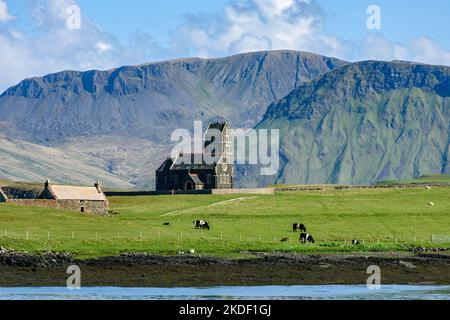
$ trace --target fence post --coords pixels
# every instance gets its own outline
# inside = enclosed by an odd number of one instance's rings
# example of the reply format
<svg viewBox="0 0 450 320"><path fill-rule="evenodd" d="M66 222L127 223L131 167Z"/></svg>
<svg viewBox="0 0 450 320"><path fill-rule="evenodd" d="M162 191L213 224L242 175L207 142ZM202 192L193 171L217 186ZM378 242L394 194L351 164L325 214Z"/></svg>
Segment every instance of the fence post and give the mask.
<svg viewBox="0 0 450 320"><path fill-rule="evenodd" d="M72 239L76 238L75 237L75 232L73 230L72 235Z"/></svg>
<svg viewBox="0 0 450 320"><path fill-rule="evenodd" d="M117 238L120 239L120 232L118 230L117 234Z"/></svg>
<svg viewBox="0 0 450 320"><path fill-rule="evenodd" d="M242 242L242 234L240 233L239 241Z"/></svg>
<svg viewBox="0 0 450 320"><path fill-rule="evenodd" d="M48 240L50 240L50 232L48 232L47 237Z"/></svg>
<svg viewBox="0 0 450 320"><path fill-rule="evenodd" d="M263 241L262 240L261 235L259 235L259 242Z"/></svg>
<svg viewBox="0 0 450 320"><path fill-rule="evenodd" d="M26 240L30 239L29 238L29 232L27 229L26 236Z"/></svg>
<svg viewBox="0 0 450 320"><path fill-rule="evenodd" d="M140 231L139 238L142 239L142 231Z"/></svg>
<svg viewBox="0 0 450 320"><path fill-rule="evenodd" d="M98 234L99 233L95 232L95 240L98 240Z"/></svg>
<svg viewBox="0 0 450 320"><path fill-rule="evenodd" d="M183 239L183 232L181 232L180 235L180 239Z"/></svg>

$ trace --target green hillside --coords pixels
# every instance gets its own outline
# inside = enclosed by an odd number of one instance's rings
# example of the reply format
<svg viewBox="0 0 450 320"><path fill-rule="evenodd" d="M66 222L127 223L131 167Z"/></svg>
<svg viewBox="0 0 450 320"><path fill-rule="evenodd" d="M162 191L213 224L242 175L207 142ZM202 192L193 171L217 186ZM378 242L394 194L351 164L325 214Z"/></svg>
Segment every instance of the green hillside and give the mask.
<svg viewBox="0 0 450 320"><path fill-rule="evenodd" d="M450 169L448 160L450 136L450 68L446 67L412 64L369 61L344 66L296 89L285 98L271 105L258 128L279 129L281 140L281 166L278 176L265 178L260 185L275 183L282 184L366 184L389 180L407 180L429 173L449 173ZM243 177L248 183L258 178L258 172L250 172Z"/></svg>

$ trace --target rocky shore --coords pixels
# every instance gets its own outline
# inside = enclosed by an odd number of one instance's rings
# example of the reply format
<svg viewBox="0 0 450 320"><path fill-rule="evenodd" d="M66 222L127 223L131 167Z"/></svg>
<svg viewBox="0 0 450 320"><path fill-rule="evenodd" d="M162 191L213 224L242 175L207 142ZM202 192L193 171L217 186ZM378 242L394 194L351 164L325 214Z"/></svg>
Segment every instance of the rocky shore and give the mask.
<svg viewBox="0 0 450 320"><path fill-rule="evenodd" d="M368 277L366 271L369 266L376 265L381 268L383 284L433 284L450 285L450 255L448 251L406 253L375 253L306 255L290 253L247 253L242 259L231 259L208 257L192 254L186 254L174 256L164 256L142 253L125 253L119 256L82 260L78 260L72 254L47 252L39 255L32 255L25 252L17 252L1 248L0 253L0 287L39 286L65 286L68 275L66 271L68 266L75 265L80 267L82 274L82 285L87 286L157 287L177 287L181 286L198 287L233 285L304 285L327 284L365 284Z"/></svg>

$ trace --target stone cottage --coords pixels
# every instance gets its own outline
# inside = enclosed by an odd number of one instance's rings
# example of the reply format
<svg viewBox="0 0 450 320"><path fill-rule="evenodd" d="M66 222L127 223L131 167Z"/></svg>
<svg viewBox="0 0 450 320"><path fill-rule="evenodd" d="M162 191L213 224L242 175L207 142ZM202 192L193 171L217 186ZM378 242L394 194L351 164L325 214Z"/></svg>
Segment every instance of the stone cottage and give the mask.
<svg viewBox="0 0 450 320"><path fill-rule="evenodd" d="M109 202L101 189L99 182L96 182L93 187L79 187L75 186L53 185L47 180L44 185L44 190L37 201L41 200L45 201L46 200L55 203L57 208L61 208L76 211L83 213L89 213L105 215L109 213Z"/></svg>

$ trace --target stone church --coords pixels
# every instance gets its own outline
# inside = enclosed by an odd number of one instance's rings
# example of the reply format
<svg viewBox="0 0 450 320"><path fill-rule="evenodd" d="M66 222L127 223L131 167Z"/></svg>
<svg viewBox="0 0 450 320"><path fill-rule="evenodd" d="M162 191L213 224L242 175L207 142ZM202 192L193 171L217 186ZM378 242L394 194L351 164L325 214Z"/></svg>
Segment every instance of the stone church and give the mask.
<svg viewBox="0 0 450 320"><path fill-rule="evenodd" d="M232 154L232 149L233 145L231 140L229 124L226 122L214 122L209 125L205 135L204 150L212 151L211 153L195 154L185 154L179 153L175 159L168 158L156 171L156 191L199 191L217 189L232 189L234 172ZM205 159L207 154L218 160L213 162ZM220 138L215 138L214 132L220 132Z"/></svg>

